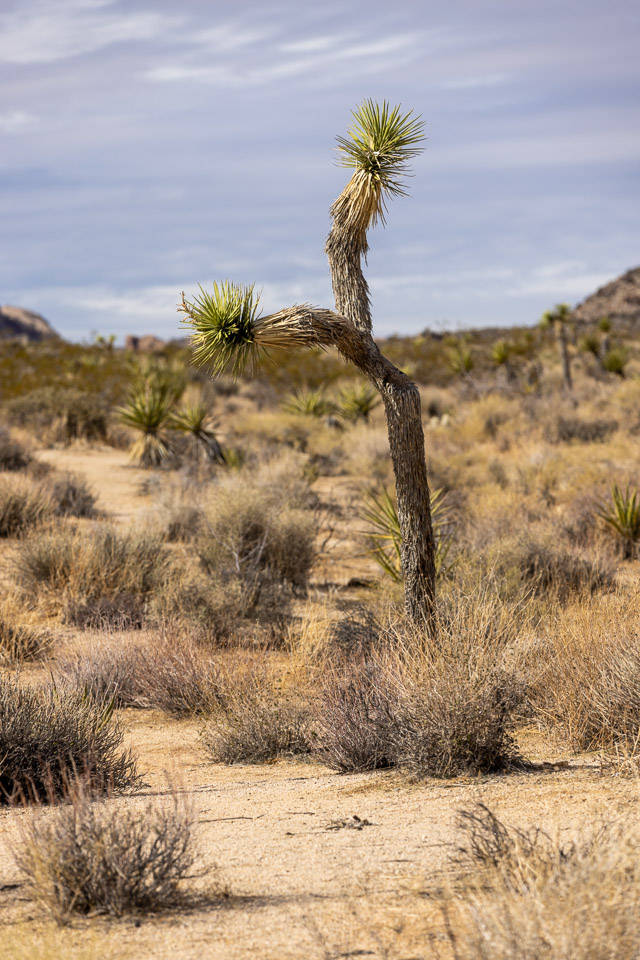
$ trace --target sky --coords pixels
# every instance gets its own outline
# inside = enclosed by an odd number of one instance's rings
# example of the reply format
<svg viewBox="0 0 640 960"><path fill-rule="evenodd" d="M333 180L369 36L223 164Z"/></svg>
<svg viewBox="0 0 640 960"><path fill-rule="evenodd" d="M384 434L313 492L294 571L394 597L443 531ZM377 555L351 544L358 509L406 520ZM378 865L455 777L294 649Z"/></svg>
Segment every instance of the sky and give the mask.
<svg viewBox="0 0 640 960"><path fill-rule="evenodd" d="M421 114L426 126L425 150L414 162L408 197L393 200L386 226L371 231L368 264L375 334L532 324L558 300L575 304L621 272L640 263L640 6L636 0L415 0L342 0L320 4L282 0L0 0L0 301L39 311L68 339L88 341L95 334L150 333L169 338L182 335L176 308L182 289L190 296L218 279L257 284L265 313L299 302L333 307L324 243L329 227L328 208L349 178L337 161L334 138L345 133L352 109L369 97Z"/></svg>

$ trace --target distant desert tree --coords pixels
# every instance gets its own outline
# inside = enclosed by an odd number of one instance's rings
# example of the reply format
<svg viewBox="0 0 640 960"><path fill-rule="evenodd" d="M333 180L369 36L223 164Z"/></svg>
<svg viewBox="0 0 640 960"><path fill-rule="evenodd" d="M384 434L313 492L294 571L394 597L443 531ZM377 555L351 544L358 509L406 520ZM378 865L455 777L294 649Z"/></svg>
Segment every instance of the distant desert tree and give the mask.
<svg viewBox="0 0 640 960"><path fill-rule="evenodd" d="M430 621L435 595L435 553L425 455L419 391L414 383L382 355L373 338L369 289L361 266L368 249L368 230L379 221L384 224L389 199L406 194L403 182L409 160L421 152L424 126L419 117L367 100L352 113L352 123L346 137L337 137L341 162L354 171L347 185L330 209L332 224L325 248L330 266L336 311L313 307L308 304L294 305L269 316L262 316L253 286L243 287L227 281L213 286L212 293L203 289L190 301L183 296L180 308L192 328L196 362L208 365L214 375L227 370L237 375L272 347L296 348L331 347L356 366L381 394L387 421L390 449L396 481L397 506L402 538L401 559L407 615L416 622Z"/></svg>
<svg viewBox="0 0 640 960"><path fill-rule="evenodd" d="M561 303L551 310L545 311L540 321L540 325L544 329L552 328L556 335L560 350L564 384L567 391L571 392L573 388L570 360L567 337L567 328L572 315L571 309L567 303Z"/></svg>

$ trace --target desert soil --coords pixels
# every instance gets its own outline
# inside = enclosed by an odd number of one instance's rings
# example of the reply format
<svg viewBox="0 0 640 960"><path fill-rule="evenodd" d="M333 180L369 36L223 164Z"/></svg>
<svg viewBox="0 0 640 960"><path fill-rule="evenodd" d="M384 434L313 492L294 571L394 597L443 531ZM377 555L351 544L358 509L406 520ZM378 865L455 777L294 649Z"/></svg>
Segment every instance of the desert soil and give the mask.
<svg viewBox="0 0 640 960"><path fill-rule="evenodd" d="M534 772L416 783L393 771L343 776L307 762L282 762L259 766L221 766L208 762L198 743L199 723L171 720L154 711L123 711L120 716L128 742L138 755L146 786L136 795L106 802L144 807L152 800L168 795L171 785L188 796L195 816L195 838L202 868L209 871L190 883L197 896L186 908L169 914L117 921L90 917L58 932L27 897L12 856L26 813L0 809L0 920L8 957L75 957L170 960L246 960L290 960L337 957L448 958L442 910L443 890L456 873L451 860L460 837L456 823L459 811L482 801L507 822L523 827L536 825L559 837L578 836L605 820L638 819L638 783L602 776L593 756L563 757L535 731L521 732L521 747L529 758L551 764ZM58 467L86 475L98 497L99 506L125 524L153 506L141 490L147 474L128 465L126 453L72 450L44 451L41 455Z"/></svg>

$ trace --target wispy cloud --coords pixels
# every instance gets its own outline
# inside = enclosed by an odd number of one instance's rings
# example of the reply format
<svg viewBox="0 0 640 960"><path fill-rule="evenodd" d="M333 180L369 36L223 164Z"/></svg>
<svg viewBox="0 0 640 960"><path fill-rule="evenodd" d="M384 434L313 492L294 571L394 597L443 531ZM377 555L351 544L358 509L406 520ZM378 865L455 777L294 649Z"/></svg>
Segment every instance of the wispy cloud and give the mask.
<svg viewBox="0 0 640 960"><path fill-rule="evenodd" d="M0 132L7 134L18 133L33 130L37 123L37 118L32 114L23 110L12 110L0 114Z"/></svg>
<svg viewBox="0 0 640 960"><path fill-rule="evenodd" d="M25 65L51 63L93 52L115 44L152 39L176 26L182 19L178 17L154 12L125 12L120 8L114 8L113 0L19 0L12 11L0 15L0 62Z"/></svg>
<svg viewBox="0 0 640 960"><path fill-rule="evenodd" d="M247 58L240 65L233 56L219 60L213 64L202 65L202 53L191 53L177 62L158 65L147 70L143 75L149 81L162 83L191 81L226 87L252 87L297 77L314 76L337 80L352 71L380 72L395 62L419 54L420 33L397 33L381 38L358 40L352 35L326 36L291 42L272 42L265 46L265 34L259 31L242 31L230 27L223 28L210 35L209 42L214 46L219 43L220 54L233 53L238 46L247 48Z"/></svg>

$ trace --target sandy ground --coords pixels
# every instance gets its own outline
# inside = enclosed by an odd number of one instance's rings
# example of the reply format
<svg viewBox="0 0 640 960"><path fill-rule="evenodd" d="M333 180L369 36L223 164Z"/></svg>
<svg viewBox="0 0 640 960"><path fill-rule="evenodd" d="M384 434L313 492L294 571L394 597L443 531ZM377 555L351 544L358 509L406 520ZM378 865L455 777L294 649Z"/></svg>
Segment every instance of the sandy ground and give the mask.
<svg viewBox="0 0 640 960"><path fill-rule="evenodd" d="M143 807L169 793L168 782L191 798L196 821L194 836L205 876L190 881L189 888L196 896L192 905L176 913L118 921L95 918L74 921L72 926L57 932L26 895L12 856L26 813L0 809L0 935L7 957L77 957L170 960L245 960L295 960L299 958L376 957L403 960L450 956L443 934L442 887L451 870L451 858L459 837L456 821L459 812L482 800L506 821L519 826L539 825L552 835L577 836L604 820L638 819L638 782L602 777L592 757L573 757L553 769L500 776L414 783L391 771L340 777L325 768L301 762L226 767L209 763L200 745L198 723L173 721L154 711L123 711L120 719L148 784L135 796L107 801ZM70 449L41 452L41 456L59 468L85 474L98 498L98 506L125 524L152 508L152 499L139 493L148 473L130 466L125 452ZM523 732L521 746L529 758L556 762L563 759L533 731ZM343 564L352 548L336 532L336 550ZM219 897L220 885L227 887L229 896ZM341 508L348 508L347 486Z"/></svg>
<svg viewBox="0 0 640 960"><path fill-rule="evenodd" d="M127 739L138 754L147 785L137 796L108 802L140 806L167 795L170 783L190 797L196 817L195 842L208 875L190 883L201 898L181 913L125 921L79 920L64 932L67 947L82 945L90 929L101 936L94 956L195 960L199 958L285 958L357 956L412 958L446 956L440 907L442 883L451 871L451 858L460 835L456 826L457 813L482 800L506 821L522 826L538 825L559 838L581 834L605 820L637 819L639 794L637 783L603 778L590 758L573 758L568 767L542 772L414 783L392 772L339 776L320 766L299 762L225 767L208 763L199 745L197 723L171 721L152 711L123 711ZM48 927L24 893L11 855L24 814L0 811L0 893L6 934L34 938ZM531 733L527 744L530 754L545 750ZM227 887L230 896L221 899L215 893L215 884ZM348 825L356 817L369 823L358 829Z"/></svg>

